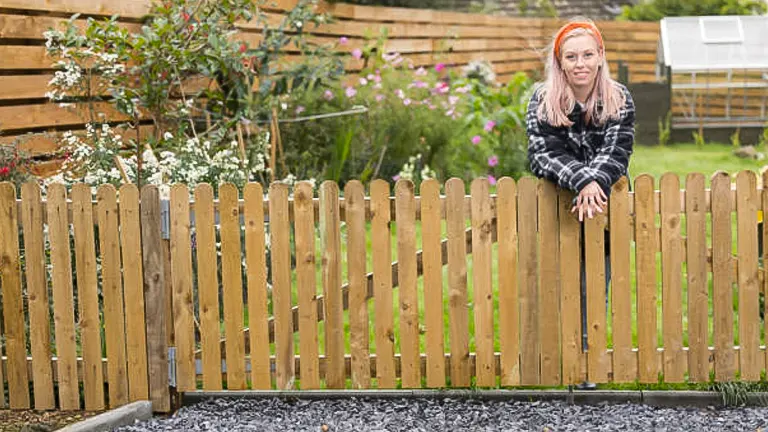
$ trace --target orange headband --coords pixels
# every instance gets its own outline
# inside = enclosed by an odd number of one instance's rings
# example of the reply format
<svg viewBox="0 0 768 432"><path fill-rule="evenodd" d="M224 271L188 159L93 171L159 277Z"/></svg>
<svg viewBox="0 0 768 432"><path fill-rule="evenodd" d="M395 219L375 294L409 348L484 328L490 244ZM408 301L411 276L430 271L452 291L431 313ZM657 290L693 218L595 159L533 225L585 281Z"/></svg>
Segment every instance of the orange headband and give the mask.
<svg viewBox="0 0 768 432"><path fill-rule="evenodd" d="M554 47L554 53L555 57L559 62L560 52L560 48L564 38L567 34L576 29L585 29L592 32L593 36L597 39L600 50L604 48L604 43L600 31L592 24L588 22L573 22L563 26L558 32L555 38Z"/></svg>

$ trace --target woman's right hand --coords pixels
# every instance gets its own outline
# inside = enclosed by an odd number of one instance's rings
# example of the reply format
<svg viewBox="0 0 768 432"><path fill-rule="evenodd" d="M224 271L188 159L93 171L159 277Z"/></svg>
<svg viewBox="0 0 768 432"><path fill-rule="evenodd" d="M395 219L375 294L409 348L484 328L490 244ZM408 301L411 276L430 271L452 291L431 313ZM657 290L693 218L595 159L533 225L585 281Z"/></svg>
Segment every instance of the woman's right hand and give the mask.
<svg viewBox="0 0 768 432"><path fill-rule="evenodd" d="M603 213L603 211L607 205L607 197L600 186L596 181L592 181L580 191L577 197L576 204L571 211L572 213L578 211L579 221L584 221L584 214L591 219L597 213Z"/></svg>

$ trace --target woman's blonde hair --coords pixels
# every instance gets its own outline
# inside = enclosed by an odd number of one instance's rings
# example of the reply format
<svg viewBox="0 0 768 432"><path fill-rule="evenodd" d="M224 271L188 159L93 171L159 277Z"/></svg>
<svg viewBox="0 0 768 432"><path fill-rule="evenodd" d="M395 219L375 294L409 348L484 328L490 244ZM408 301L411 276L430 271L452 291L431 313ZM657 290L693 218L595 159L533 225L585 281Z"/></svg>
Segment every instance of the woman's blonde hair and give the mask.
<svg viewBox="0 0 768 432"><path fill-rule="evenodd" d="M572 37L586 34L592 36L595 40L603 60L597 72L593 89L585 103L586 118L587 122L593 121L597 124L603 124L609 119L617 118L626 101L625 95L610 76L609 66L606 57L601 35L591 20L584 18L574 18L555 34L549 47L545 70L546 76L541 96L542 100L538 108L537 117L541 120L545 120L553 126L572 126L573 122L568 118L568 114L572 111L576 103L576 98L572 89L568 83L565 73L561 66L561 59L556 56L555 51L559 52L562 45L566 40Z"/></svg>

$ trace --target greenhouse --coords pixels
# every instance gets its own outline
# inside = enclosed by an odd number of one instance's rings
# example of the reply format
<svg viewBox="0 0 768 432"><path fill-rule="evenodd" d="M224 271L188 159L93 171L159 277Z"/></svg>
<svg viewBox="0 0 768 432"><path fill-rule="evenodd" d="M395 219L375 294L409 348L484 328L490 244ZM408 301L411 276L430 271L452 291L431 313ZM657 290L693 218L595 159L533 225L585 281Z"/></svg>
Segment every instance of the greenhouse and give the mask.
<svg viewBox="0 0 768 432"><path fill-rule="evenodd" d="M705 17L669 17L661 20L657 67L657 78L670 84L671 124L673 128L683 128L764 127L766 123L766 106L768 99L768 16L709 16Z"/></svg>

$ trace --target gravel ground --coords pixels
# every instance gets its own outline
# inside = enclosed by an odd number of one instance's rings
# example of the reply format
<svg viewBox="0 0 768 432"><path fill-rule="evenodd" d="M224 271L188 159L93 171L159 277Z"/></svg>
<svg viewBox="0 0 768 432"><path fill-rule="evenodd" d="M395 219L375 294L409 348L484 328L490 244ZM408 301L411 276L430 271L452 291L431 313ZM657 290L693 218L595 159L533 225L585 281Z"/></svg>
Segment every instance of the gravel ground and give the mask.
<svg viewBox="0 0 768 432"><path fill-rule="evenodd" d="M121 432L187 431L371 431L594 431L761 431L768 427L768 408L703 409L699 408L655 408L647 405L629 404L572 405L562 402L513 402L448 399L369 399L354 398L333 400L293 400L272 398L268 399L210 399L192 406L184 407L171 417L153 420L117 429Z"/></svg>

